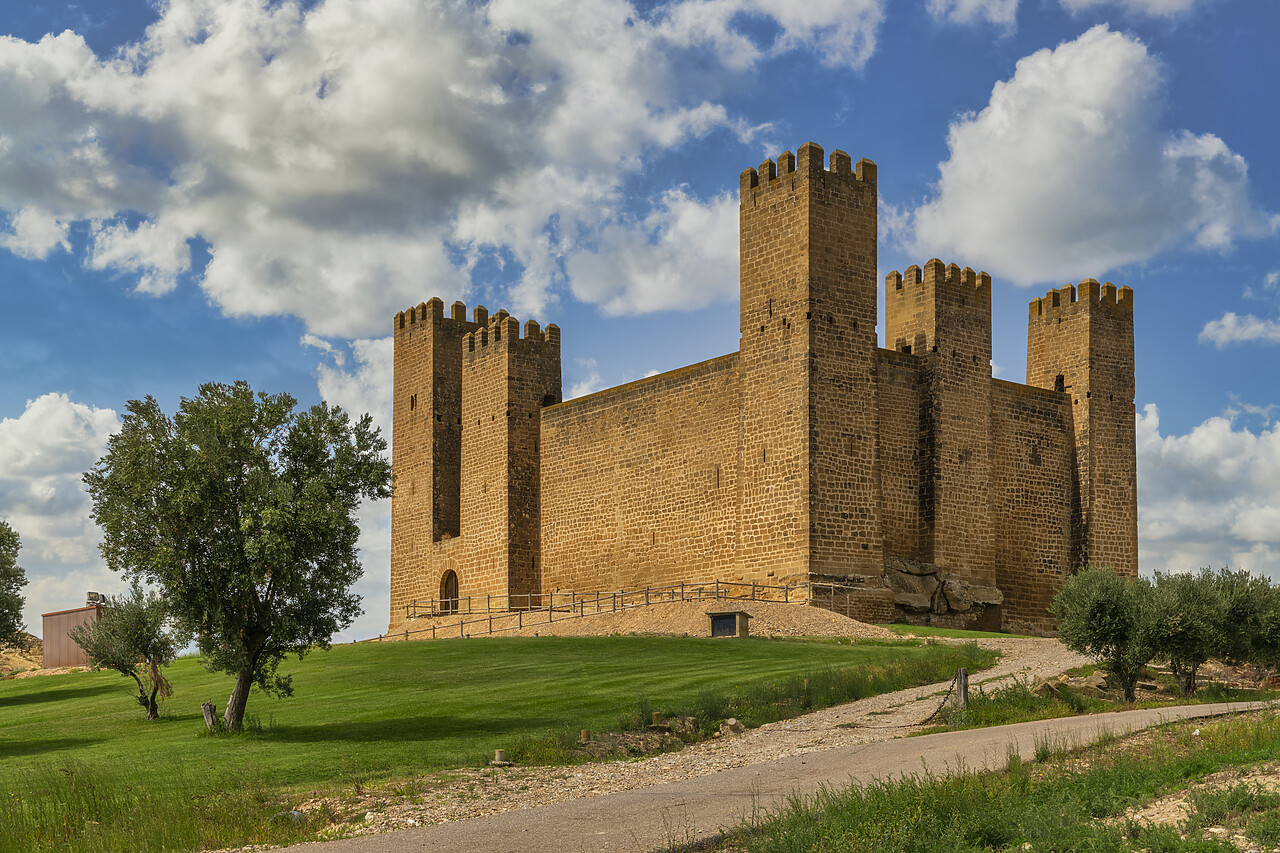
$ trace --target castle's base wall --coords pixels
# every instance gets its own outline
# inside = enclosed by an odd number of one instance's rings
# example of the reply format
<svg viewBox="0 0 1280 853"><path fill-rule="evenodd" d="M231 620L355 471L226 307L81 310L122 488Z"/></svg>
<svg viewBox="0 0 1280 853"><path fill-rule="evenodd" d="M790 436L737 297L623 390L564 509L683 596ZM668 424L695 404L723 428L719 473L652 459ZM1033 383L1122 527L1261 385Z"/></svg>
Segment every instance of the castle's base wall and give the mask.
<svg viewBox="0 0 1280 853"><path fill-rule="evenodd" d="M739 373L736 353L542 409L542 590L587 592L732 578L735 574L734 538L738 512Z"/></svg>
<svg viewBox="0 0 1280 853"><path fill-rule="evenodd" d="M1070 567L1071 518L1076 456L1073 435L1071 398L1066 394L993 379L992 387L993 517L995 533L997 584L1004 593L1003 620L1005 629L1039 633L1054 630L1054 621L1046 610L1065 581Z"/></svg>

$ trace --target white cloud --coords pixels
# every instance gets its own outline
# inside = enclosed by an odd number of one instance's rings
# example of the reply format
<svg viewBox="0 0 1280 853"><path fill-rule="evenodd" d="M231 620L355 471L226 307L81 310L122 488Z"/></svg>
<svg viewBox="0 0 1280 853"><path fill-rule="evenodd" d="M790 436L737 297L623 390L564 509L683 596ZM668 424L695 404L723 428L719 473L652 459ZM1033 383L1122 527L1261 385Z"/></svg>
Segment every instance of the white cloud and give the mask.
<svg viewBox="0 0 1280 853"><path fill-rule="evenodd" d="M563 395L565 399L572 399L594 393L605 388L605 383L598 370L598 363L593 359L576 359L577 371L580 378L572 383L567 394Z"/></svg>
<svg viewBox="0 0 1280 853"><path fill-rule="evenodd" d="M25 259L44 260L54 249L71 250L68 238L69 226L48 212L35 207L23 207L10 216L7 232L0 232L0 246Z"/></svg>
<svg viewBox="0 0 1280 853"><path fill-rule="evenodd" d="M1095 8L1109 6L1118 7L1125 11L1155 17L1173 18L1188 13L1198 5L1204 6L1211 0L1060 0L1062 6L1073 13Z"/></svg>
<svg viewBox="0 0 1280 853"><path fill-rule="evenodd" d="M928 0L927 9L935 19L960 24L969 24L984 21L1011 29L1016 22L1016 16L1019 0Z"/></svg>
<svg viewBox="0 0 1280 853"><path fill-rule="evenodd" d="M0 419L0 517L8 521L23 540L18 562L25 568L29 583L23 590L28 605L24 613L28 630L40 633L39 612L82 605L86 590L113 589L118 580L97 557L98 529L89 516L91 502L81 487L81 477L106 451L108 437L120 427L115 411L74 403L64 394L49 393L29 402L20 417Z"/></svg>
<svg viewBox="0 0 1280 853"><path fill-rule="evenodd" d="M1267 289L1275 289L1280 282L1280 270L1273 270L1265 275L1264 280L1264 287Z"/></svg>
<svg viewBox="0 0 1280 853"><path fill-rule="evenodd" d="M471 264L486 256L517 261L522 276L507 298L516 313L539 313L564 284L563 263L604 228L646 227L621 215L621 186L647 158L719 129L749 141L758 133L715 101L735 75L787 50L812 50L827 64L860 67L873 52L885 0L818 0L798 6L778 0L675 0L645 14L625 0L421 4L387 0L323 0L306 10L295 0L169 0L141 39L110 57L96 57L81 36L69 31L34 42L0 37L0 115L24 116L0 135L0 210L11 214L1 245L34 258L64 247L69 224L89 224L88 266L121 274L144 293L163 294L191 275L228 315L297 315L317 335L360 337L379 332L395 309L419 300L424 282L448 302L469 289ZM764 44L752 24L764 20L776 24L776 37ZM208 247L209 263L192 259L195 243ZM626 310L663 308L631 299ZM685 198L686 214L701 202Z"/></svg>
<svg viewBox="0 0 1280 853"><path fill-rule="evenodd" d="M1206 420L1185 435L1161 435L1158 408L1149 403L1137 417L1140 563L1144 571L1176 571L1227 564L1280 579L1280 425L1274 424L1255 432L1237 423L1231 413Z"/></svg>
<svg viewBox="0 0 1280 853"><path fill-rule="evenodd" d="M1075 39L1021 59L1012 79L995 84L989 103L980 113L961 116L949 130L950 159L941 164L936 197L914 212L914 254L950 257L1021 284L1099 276L1124 264L1146 260L1163 249L1190 241L1199 249L1226 250L1237 238L1266 236L1280 230L1280 217L1257 209L1248 198L1247 164L1215 136L1166 131L1161 125L1162 75L1160 65L1139 41L1101 25Z"/></svg>
<svg viewBox="0 0 1280 853"><path fill-rule="evenodd" d="M357 418L366 413L370 414L385 439L390 443L393 383L394 338L387 337L376 339L361 339L351 342L350 347L354 360L353 369L345 369L345 355L341 350L323 341L303 341L324 350L334 361L333 365L322 363L317 368L317 382L321 398L333 405L338 405L352 417Z"/></svg>
<svg viewBox="0 0 1280 853"><path fill-rule="evenodd" d="M738 204L736 198L726 194L706 204L690 197L681 188L668 191L659 204L641 221L622 220L601 230L593 250L578 252L567 260L566 269L573 294L584 301L601 305L606 313L615 315L667 309L692 309L732 297L738 293Z"/></svg>
<svg viewBox="0 0 1280 853"><path fill-rule="evenodd" d="M1199 335L1200 341L1212 343L1221 348L1233 343L1259 342L1266 343L1280 343L1280 319L1270 320L1250 314L1240 316L1233 312L1225 312L1222 316L1205 324Z"/></svg>

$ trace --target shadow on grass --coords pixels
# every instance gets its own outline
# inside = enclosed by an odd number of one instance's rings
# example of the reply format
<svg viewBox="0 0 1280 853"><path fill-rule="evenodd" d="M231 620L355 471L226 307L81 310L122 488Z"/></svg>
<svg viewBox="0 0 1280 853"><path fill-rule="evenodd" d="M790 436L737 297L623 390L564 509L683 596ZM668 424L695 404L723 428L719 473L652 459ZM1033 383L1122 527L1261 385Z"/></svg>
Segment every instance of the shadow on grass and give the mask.
<svg viewBox="0 0 1280 853"><path fill-rule="evenodd" d="M63 687L5 696L0 696L0 708L12 707L58 701L79 699L119 691L120 685L104 683L96 686Z"/></svg>
<svg viewBox="0 0 1280 853"><path fill-rule="evenodd" d="M6 743L0 743L0 759L32 756L62 750L85 748L103 742L102 738L69 738L31 739Z"/></svg>
<svg viewBox="0 0 1280 853"><path fill-rule="evenodd" d="M355 721L316 725L278 725L270 728L261 735L266 740L301 743L334 741L347 742L414 741L469 737L477 735L501 735L513 733L535 733L565 726L564 720L549 718L480 719L454 716L418 716L377 720Z"/></svg>

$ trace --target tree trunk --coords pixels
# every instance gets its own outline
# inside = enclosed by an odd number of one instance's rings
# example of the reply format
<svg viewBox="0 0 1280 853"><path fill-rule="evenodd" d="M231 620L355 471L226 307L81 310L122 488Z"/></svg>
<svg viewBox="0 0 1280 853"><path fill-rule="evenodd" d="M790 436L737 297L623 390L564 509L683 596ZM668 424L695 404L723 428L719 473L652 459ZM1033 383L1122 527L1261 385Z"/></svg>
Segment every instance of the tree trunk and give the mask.
<svg viewBox="0 0 1280 853"><path fill-rule="evenodd" d="M242 725L250 689L253 683L253 668L249 666L240 671L226 707L223 719L224 726L228 732L239 732Z"/></svg>

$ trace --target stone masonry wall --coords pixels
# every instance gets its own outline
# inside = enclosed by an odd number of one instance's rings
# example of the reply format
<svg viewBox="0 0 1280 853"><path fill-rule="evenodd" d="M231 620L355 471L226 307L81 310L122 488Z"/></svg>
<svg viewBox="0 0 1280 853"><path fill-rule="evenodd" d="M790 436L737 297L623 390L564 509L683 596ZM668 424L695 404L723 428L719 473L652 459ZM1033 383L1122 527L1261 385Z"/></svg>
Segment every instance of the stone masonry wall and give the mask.
<svg viewBox="0 0 1280 853"><path fill-rule="evenodd" d="M1060 388L1071 398L1079 480L1078 503L1073 509L1073 568L1089 565L1109 566L1128 576L1137 574L1136 453L1133 346L1133 291L1087 279L1077 289L1069 285L1032 301L1029 306L1027 384L1048 389Z"/></svg>
<svg viewBox="0 0 1280 853"><path fill-rule="evenodd" d="M615 590L689 581L730 580L737 576L735 548L739 406L738 355L733 354L552 406L542 412L542 472L543 588L547 591Z"/></svg>
<svg viewBox="0 0 1280 853"><path fill-rule="evenodd" d="M998 380L992 380L992 489L995 548L996 585L1003 591L1003 624L1010 630L1040 633L1051 630L1054 623L1046 610L1070 569L1071 515L1075 477L1075 455L1069 398L1064 394Z"/></svg>

